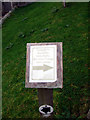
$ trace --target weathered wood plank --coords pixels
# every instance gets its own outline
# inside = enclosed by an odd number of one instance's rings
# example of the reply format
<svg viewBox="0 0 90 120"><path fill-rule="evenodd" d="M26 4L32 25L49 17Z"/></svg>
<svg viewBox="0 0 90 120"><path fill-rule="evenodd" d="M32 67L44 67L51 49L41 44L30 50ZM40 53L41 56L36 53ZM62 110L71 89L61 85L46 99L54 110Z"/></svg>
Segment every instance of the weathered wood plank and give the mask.
<svg viewBox="0 0 90 120"><path fill-rule="evenodd" d="M53 107L53 89L41 88L39 88L38 91L38 97L39 103L39 107L43 105L49 105ZM53 118L53 113L51 113L49 117L48 115L49 118ZM45 117L42 113L41 116L41 117Z"/></svg>

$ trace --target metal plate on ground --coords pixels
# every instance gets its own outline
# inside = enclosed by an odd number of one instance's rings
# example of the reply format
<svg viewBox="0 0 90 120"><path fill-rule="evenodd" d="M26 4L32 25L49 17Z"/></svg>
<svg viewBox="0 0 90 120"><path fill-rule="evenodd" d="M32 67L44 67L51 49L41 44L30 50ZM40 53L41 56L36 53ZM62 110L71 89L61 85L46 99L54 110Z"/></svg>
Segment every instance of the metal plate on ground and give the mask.
<svg viewBox="0 0 90 120"><path fill-rule="evenodd" d="M53 113L53 107L49 105L43 105L39 107L39 112L43 115L47 117L50 116L51 113Z"/></svg>
<svg viewBox="0 0 90 120"><path fill-rule="evenodd" d="M30 61L30 73L29 82L55 82L57 79L57 46L55 45L46 45L48 46L43 45L41 46L31 46L31 50Z"/></svg>

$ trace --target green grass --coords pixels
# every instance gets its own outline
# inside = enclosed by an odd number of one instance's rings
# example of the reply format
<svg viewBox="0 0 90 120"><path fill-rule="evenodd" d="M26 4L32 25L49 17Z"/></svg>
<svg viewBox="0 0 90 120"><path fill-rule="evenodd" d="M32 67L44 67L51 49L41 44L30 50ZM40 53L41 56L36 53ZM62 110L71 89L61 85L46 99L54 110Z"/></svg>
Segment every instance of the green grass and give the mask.
<svg viewBox="0 0 90 120"><path fill-rule="evenodd" d="M3 114L2 112L3 118L40 118L40 116L38 110L38 106L37 89L26 89L25 86L26 59L26 45L27 43L36 42L63 42L63 66L64 72L63 85L63 89L54 89L53 99L54 105L54 117L59 119L66 118L73 118L77 119L82 118L86 118L86 115L88 111L88 63L87 59L88 49L88 3L69 3L67 7L65 9L62 5L62 3L34 3L32 4L21 8L17 8L5 22L2 29L3 35L3 45L2 43L3 51L3 60L2 58L3 65L2 72L3 80L2 78L3 92ZM49 29L45 32L44 29Z"/></svg>

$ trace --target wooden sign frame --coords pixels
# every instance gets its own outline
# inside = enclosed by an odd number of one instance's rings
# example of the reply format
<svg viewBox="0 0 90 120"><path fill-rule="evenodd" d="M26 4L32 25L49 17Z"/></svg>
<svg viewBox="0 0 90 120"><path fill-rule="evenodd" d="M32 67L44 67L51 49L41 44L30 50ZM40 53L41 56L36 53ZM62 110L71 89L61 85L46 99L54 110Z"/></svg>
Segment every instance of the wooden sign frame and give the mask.
<svg viewBox="0 0 90 120"><path fill-rule="evenodd" d="M57 42L55 43L27 43L27 49L26 64L26 76L25 87L28 88L63 88L63 53L62 46L62 42ZM29 81L30 73L29 75L30 69L30 57L31 51L30 50L31 46L47 46L48 45L56 45L57 47L57 80L54 82L29 82Z"/></svg>

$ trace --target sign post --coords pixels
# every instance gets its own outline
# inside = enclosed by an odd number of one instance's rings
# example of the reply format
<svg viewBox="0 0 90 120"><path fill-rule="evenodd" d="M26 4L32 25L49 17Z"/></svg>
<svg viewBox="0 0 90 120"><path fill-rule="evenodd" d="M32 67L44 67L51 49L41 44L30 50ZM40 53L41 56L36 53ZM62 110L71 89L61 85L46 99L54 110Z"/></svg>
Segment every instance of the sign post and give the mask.
<svg viewBox="0 0 90 120"><path fill-rule="evenodd" d="M56 43L27 43L27 53L26 70L26 78L25 87L28 88L38 88L38 92L39 106L39 110L43 117L47 117L52 116L53 110L53 88L62 88L63 86L63 71L62 48L62 42L58 42Z"/></svg>
<svg viewBox="0 0 90 120"><path fill-rule="evenodd" d="M41 110L39 110L40 112L42 117L53 117L53 111L52 112L50 107L53 107L53 89L44 88L42 89L42 88L40 88L38 90L39 109L41 105ZM49 107L50 109L48 109L48 107L46 107L46 105L50 105L50 107ZM45 105L44 108L43 105ZM43 113L43 112L45 112ZM44 114L44 113L46 113ZM48 113L50 113L48 114Z"/></svg>

